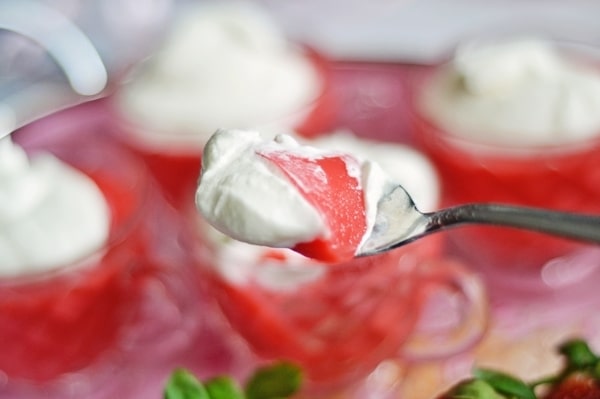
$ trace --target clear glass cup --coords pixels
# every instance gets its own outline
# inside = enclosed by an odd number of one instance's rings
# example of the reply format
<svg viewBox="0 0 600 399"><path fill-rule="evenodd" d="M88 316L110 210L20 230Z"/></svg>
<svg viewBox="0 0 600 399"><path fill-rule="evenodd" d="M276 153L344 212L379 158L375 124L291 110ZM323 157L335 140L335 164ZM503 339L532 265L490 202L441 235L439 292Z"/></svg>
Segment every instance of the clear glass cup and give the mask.
<svg viewBox="0 0 600 399"><path fill-rule="evenodd" d="M431 237L397 250L377 256L361 258L338 264L320 264L288 250L251 246L225 238L200 222L203 259L199 275L201 283L212 294L217 308L232 329L223 334L239 334L261 360L285 359L300 365L307 376L303 392L309 397L317 397L347 390L353 393L384 360L400 358L414 360L444 356L464 350L476 342L485 329L487 314L484 290L476 276L461 266L440 256L442 241L439 237ZM425 322L425 313L432 315L441 309L441 303L454 305L445 307L446 315L438 312L435 318L440 324ZM372 385L367 391L370 395L378 391Z"/></svg>
<svg viewBox="0 0 600 399"><path fill-rule="evenodd" d="M437 65L415 67L408 78L410 121L415 142L437 167L442 183L442 207L474 202L494 202L594 214L600 214L600 134L594 138L553 145L504 145L487 143L483 140L468 139L435 121L422 111L422 96L432 78L445 66L445 61ZM484 273L490 286L505 290L529 292L532 296L550 292L590 280L586 279L599 271L596 266L600 250L587 244L537 233L490 226L480 227L467 226L446 233L455 251ZM560 47L564 56L580 57L584 62L598 65L598 55L585 46ZM586 285L585 291L594 290Z"/></svg>
<svg viewBox="0 0 600 399"><path fill-rule="evenodd" d="M145 332L155 334L152 346L143 347L142 336L134 331L143 301L148 301L151 280L165 288L178 270L185 274L184 264L188 261L182 247L177 216L171 214L142 161L110 135L103 112L94 104L90 103L42 119L14 133L12 138L33 156L40 152L49 152L92 178L104 195L111 211L110 235L106 244L52 271L19 277L0 278L0 337L7 345L0 355L0 368L10 382L32 387L41 384L41 391L34 393L43 398L51 387L64 396L65 392L57 388L65 378L67 393L73 389L72 378L82 378L94 386L86 395L105 390L102 373L111 371L123 357L131 356L131 351L154 348L155 360L164 359L158 352L159 342L167 341L168 334L151 323L145 324ZM170 313L176 310L172 301L162 298L158 306L169 302ZM159 319L160 307L155 305L155 318ZM169 239L160 236L160 231L169 235Z"/></svg>

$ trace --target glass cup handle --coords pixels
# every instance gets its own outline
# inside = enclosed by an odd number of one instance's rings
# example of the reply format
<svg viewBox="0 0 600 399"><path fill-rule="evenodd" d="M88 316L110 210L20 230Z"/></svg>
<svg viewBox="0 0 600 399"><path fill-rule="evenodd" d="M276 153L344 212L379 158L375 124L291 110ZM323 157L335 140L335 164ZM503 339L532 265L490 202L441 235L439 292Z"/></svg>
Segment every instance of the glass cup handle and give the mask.
<svg viewBox="0 0 600 399"><path fill-rule="evenodd" d="M483 284L479 278L458 261L452 260L437 260L420 266L417 273L421 274L420 279L420 301L422 305L417 325L413 333L403 347L400 354L402 359L413 360L429 360L442 358L463 352L474 346L482 337L487 329L489 318L488 299Z"/></svg>

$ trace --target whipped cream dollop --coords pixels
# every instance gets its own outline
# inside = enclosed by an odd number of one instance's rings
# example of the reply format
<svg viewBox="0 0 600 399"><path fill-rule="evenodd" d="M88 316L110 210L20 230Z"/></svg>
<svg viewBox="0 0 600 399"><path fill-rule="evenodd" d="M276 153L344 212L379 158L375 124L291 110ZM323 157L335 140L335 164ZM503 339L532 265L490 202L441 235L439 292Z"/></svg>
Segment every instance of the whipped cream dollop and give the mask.
<svg viewBox="0 0 600 399"><path fill-rule="evenodd" d="M308 111L322 90L322 77L306 54L288 41L274 21L259 6L246 2L206 3L184 10L174 23L172 31L155 55L140 65L120 92L117 99L121 111L129 120L142 126L139 133L147 144L174 146L197 149L219 128L255 128L269 125L274 129L293 127Z"/></svg>
<svg viewBox="0 0 600 399"><path fill-rule="evenodd" d="M65 265L70 265L98 250L108 239L110 224L110 212L103 194L92 180L86 175L61 161L49 153L43 153L29 159L25 151L8 137L0 139L0 277L14 277L52 270Z"/></svg>
<svg viewBox="0 0 600 399"><path fill-rule="evenodd" d="M279 168L259 154L263 152L280 150L307 159L352 153L359 162L359 168L349 167L346 172L358 180L363 191L367 226L363 239L369 236L374 224L378 203L389 181L407 183L418 192L418 206L432 207L437 203L438 187L437 177L429 163L416 152L402 146L360 142L348 134L333 135L314 142L319 147L301 144L289 135L278 135L272 140L264 139L258 131L231 130L219 130L208 141L204 151L201 178L196 194L196 204L201 213L211 225L232 238L252 244L287 248L328 235L326 223L318 211L300 193L298 189ZM369 159L368 155L377 156L388 163L390 170L398 169L390 177L380 166ZM395 159L402 159L412 167L402 167ZM354 150L359 150L362 156L355 156ZM361 147L370 149L365 152ZM308 172L320 173L316 170Z"/></svg>
<svg viewBox="0 0 600 399"><path fill-rule="evenodd" d="M290 249L284 248L274 248L250 244L230 238L209 225L202 223L201 227L204 239L211 244L214 248L210 265L220 276L230 284L243 286L251 282L263 288L272 291L285 292L293 291L320 278L326 273L329 266L302 255Z"/></svg>
<svg viewBox="0 0 600 399"><path fill-rule="evenodd" d="M436 209L439 201L439 179L431 162L419 152L402 144L380 142L357 137L349 131L339 131L311 140L281 136L274 141L255 131L229 131L213 136L205 148L203 177L197 192L196 202L201 212L213 222L223 217L232 219L229 223L239 223L248 217L246 210L250 207L257 216L252 222L244 225L241 231L243 235L256 234L265 239L265 244L271 245L282 236L286 237L280 244L295 243L300 235L309 240L324 232L325 227L319 215L282 173L280 169L255 157L256 149L262 146L278 147L290 151L304 151L304 155L315 156L325 153L349 153L363 162L374 158L387 174L379 172L368 181L361 182L369 193L365 204L372 209L367 214L369 227L374 223L374 207L379 197L381 187L388 178L401 184L409 190L418 208L425 211ZM275 291L289 291L315 280L326 273L328 266L285 248L273 248L242 242L222 233L228 231L227 227L220 225L218 230L201 221L200 226L203 236L214 248L212 267L225 279L232 284L243 285L252 280L264 288ZM270 237L274 225L287 231ZM215 188L229 192L217 199L215 195ZM265 192L259 195L254 195L257 186L261 186ZM283 206L283 215L272 212ZM228 187L218 186L224 180ZM226 174L229 178L218 179ZM240 186L238 179L245 180ZM222 198L232 196L233 200Z"/></svg>
<svg viewBox="0 0 600 399"><path fill-rule="evenodd" d="M302 151L310 156L318 156L319 150L310 148L303 148L290 136L284 135L278 136L273 140L265 140L258 131L232 130L218 130L206 144L202 159L202 169L200 183L196 192L196 205L207 220L220 231L236 239L253 244L277 247L293 247L296 243L309 241L326 231L326 227L317 210L305 199L276 166L259 155L259 150L280 148L289 151Z"/></svg>
<svg viewBox="0 0 600 399"><path fill-rule="evenodd" d="M481 41L468 43L458 48L452 61L438 72L425 87L420 105L423 112L436 123L454 135L478 142L511 146L557 144L589 138L600 134L600 66L591 64L570 52L560 51L552 43L536 38L523 38L492 42Z"/></svg>

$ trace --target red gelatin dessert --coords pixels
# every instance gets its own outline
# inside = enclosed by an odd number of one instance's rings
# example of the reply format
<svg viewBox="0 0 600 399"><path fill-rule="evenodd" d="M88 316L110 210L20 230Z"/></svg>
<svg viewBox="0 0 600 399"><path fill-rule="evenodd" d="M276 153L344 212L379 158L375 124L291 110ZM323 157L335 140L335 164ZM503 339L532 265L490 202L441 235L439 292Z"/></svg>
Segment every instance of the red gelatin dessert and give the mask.
<svg viewBox="0 0 600 399"><path fill-rule="evenodd" d="M130 318L137 292L136 281L144 273L153 268L153 261L148 257L147 248L148 231L144 221L152 197L147 172L140 160L105 135L81 131L67 137L46 135L34 130L13 133L15 143L22 143L28 155L21 151L21 144L13 144L10 138L3 139L2 178L7 182L0 190L10 196L26 195L10 215L12 219L0 229L3 261L0 272L0 340L6 344L0 354L0 369L10 380L45 382L60 378L63 374L81 371L111 351Z"/></svg>
<svg viewBox="0 0 600 399"><path fill-rule="evenodd" d="M452 62L415 73L412 90L413 124L416 140L436 165L442 181L442 206L473 202L496 202L594 214L600 213L600 176L597 172L600 163L600 68L579 49L561 48L542 40L512 38L493 42L472 43L459 48ZM543 288L547 283L540 281L540 271L557 264L577 263L578 256L593 249L581 243L513 229L490 227L464 227L449 234L456 248L476 265L514 288L525 283L531 277Z"/></svg>
<svg viewBox="0 0 600 399"><path fill-rule="evenodd" d="M327 128L333 117L333 105L327 61L315 52L290 43L270 15L255 4L225 4L199 5L182 11L174 20L172 29L153 57L141 63L126 80L113 99L115 115L122 130L120 136L135 149L144 155L149 165L170 198L180 205L193 206L193 194L199 173L202 148L210 136L219 128L255 128L281 130L293 130L307 136L315 135Z"/></svg>

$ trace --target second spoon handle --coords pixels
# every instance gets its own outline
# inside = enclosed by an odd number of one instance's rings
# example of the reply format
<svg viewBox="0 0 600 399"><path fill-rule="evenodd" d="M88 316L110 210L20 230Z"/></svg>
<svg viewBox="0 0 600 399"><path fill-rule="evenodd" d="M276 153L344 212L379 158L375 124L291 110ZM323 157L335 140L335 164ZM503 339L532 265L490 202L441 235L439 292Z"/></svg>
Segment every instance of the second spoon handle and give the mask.
<svg viewBox="0 0 600 399"><path fill-rule="evenodd" d="M600 243L600 216L580 214L518 206L495 204L467 204L445 209L435 212L424 214L428 219L426 230L433 231L461 224L482 224L511 227L535 231L563 237L596 243Z"/></svg>

